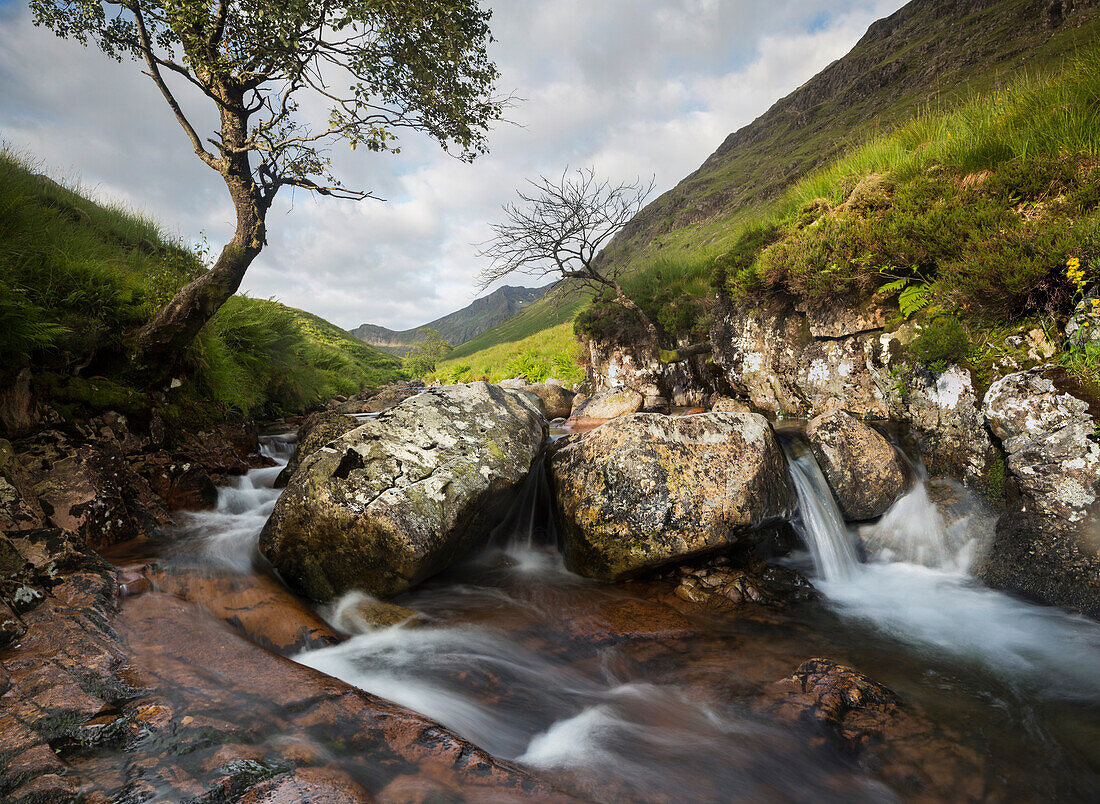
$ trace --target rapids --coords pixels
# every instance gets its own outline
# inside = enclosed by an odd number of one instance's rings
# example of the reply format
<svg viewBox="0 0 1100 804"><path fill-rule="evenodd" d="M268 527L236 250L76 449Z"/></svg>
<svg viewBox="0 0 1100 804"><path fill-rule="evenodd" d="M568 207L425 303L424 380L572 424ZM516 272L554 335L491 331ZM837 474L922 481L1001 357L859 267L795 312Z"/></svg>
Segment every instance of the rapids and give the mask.
<svg viewBox="0 0 1100 804"><path fill-rule="evenodd" d="M768 617L684 618L653 626L646 617L660 609L647 583L599 584L571 575L561 563L542 473L534 472L523 500L483 552L393 601L421 613L418 621L377 630L348 614L363 597L358 592L319 613L348 638L340 644L299 653L294 660L426 715L490 752L601 800L691 801L740 800L881 801L907 797L841 751L820 741L811 725L777 721L758 703L769 686L812 656L827 657L859 669L916 704L985 760L986 789L1013 799L1087 799L1100 788L1100 625L1054 608L1041 607L980 586L968 572L982 545L962 540L959 550L948 551L944 519L929 498L922 481L877 522L913 548L903 555L881 553L860 564L857 533L846 527L810 451L788 443L799 502L793 523L809 550L786 560L804 569L823 598ZM216 510L189 515L174 554L221 574L256 572L261 565L255 542L279 492L270 487L281 466L253 471L221 492ZM268 438L267 453L283 465L291 447L285 438Z"/></svg>

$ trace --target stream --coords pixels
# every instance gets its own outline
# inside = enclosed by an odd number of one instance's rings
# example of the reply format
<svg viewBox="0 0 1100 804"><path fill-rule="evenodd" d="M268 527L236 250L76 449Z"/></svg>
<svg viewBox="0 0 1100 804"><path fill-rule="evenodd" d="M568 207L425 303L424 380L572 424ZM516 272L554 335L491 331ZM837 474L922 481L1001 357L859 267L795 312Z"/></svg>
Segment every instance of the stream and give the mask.
<svg viewBox="0 0 1100 804"><path fill-rule="evenodd" d="M484 551L392 601L422 615L405 624L375 630L355 616L356 592L319 612L346 641L295 655L294 660L430 717L497 756L598 800L683 801L906 801L906 792L818 735L811 725L778 720L760 702L767 689L810 657L825 657L856 668L920 708L958 744L982 758L980 789L994 800L1093 800L1100 787L1100 623L984 588L968 572L982 545L969 535L966 516L947 522L920 482L863 536L864 545L890 535L895 547L862 557L855 530L845 525L812 454L785 438L799 502L793 525L808 549L782 560L807 574L822 597L778 612L649 622L646 612L657 610L652 583L601 584L572 575L561 563L543 484L535 471L525 498ZM180 535L160 560L199 563L212 575L262 572L255 542L279 494L271 485L294 447L286 436L266 437L264 451L280 465L252 471L221 491L215 510L187 515Z"/></svg>

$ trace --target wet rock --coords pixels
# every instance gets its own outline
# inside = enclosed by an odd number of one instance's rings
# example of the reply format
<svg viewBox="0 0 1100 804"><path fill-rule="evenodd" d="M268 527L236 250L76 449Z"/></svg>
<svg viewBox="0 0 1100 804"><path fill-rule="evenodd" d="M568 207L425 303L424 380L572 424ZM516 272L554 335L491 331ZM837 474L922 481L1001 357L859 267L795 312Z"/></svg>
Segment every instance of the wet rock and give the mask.
<svg viewBox="0 0 1100 804"><path fill-rule="evenodd" d="M1035 370L1011 374L994 383L986 394L984 411L993 432L1002 442L1011 479L1008 507L998 524L997 533L980 574L989 585L1016 591L1043 601L1073 607L1100 618L1100 524L1094 512L1100 491L1100 447L1093 438L1096 425L1086 402L1058 389L1046 372Z"/></svg>
<svg viewBox="0 0 1100 804"><path fill-rule="evenodd" d="M770 711L780 719L811 724L829 741L854 756L860 764L872 770L898 791L916 800L988 801L982 758L940 730L923 714L903 704L894 692L857 671L827 659L815 658L804 661L792 675L777 682L770 692Z"/></svg>
<svg viewBox="0 0 1100 804"><path fill-rule="evenodd" d="M610 580L620 579L675 561L716 551L750 540L761 527L786 515L794 503L783 452L766 418L753 414L705 414L684 419L651 414L638 414L613 421L594 431L561 439L551 448L550 472L567 565L584 576Z"/></svg>
<svg viewBox="0 0 1100 804"><path fill-rule="evenodd" d="M807 441L829 484L845 517L850 520L864 520L880 516L905 492L908 482L906 469L897 452L887 439L876 430L841 410L836 410L816 417L809 422L806 432Z"/></svg>
<svg viewBox="0 0 1100 804"><path fill-rule="evenodd" d="M324 445L360 425L353 417L341 413L326 411L309 415L298 430L295 450L287 465L280 473L274 483L275 488L284 488L291 477L303 460Z"/></svg>
<svg viewBox="0 0 1100 804"><path fill-rule="evenodd" d="M685 603L688 610L698 613L716 613L729 612L750 604L779 607L816 597L811 584L799 573L783 567L768 564L757 558L752 558L738 566L681 567L674 573L672 581L676 584L672 594L680 601L672 604L683 611Z"/></svg>
<svg viewBox="0 0 1100 804"><path fill-rule="evenodd" d="M310 455L291 479L261 535L260 548L290 585L317 600L330 600L353 587L381 596L396 594L450 565L480 540L503 518L548 433L543 415L513 394L484 382L427 391L351 431Z"/></svg>
<svg viewBox="0 0 1100 804"><path fill-rule="evenodd" d="M631 414L639 411L645 403L645 396L637 391L630 388L618 388L597 393L587 399L571 413L571 418L608 420Z"/></svg>
<svg viewBox="0 0 1100 804"><path fill-rule="evenodd" d="M341 598L329 617L334 626L346 634L357 634L400 625L414 627L424 624L427 620L422 614L412 609L374 598L360 592L350 592Z"/></svg>
<svg viewBox="0 0 1100 804"><path fill-rule="evenodd" d="M171 522L171 517L162 501L128 461L89 445L76 446L60 433L47 432L28 444L19 460L35 480L34 491L50 524L65 531L79 535L94 549L152 535L158 528Z"/></svg>
<svg viewBox="0 0 1100 804"><path fill-rule="evenodd" d="M599 606L596 611L572 617L567 625L571 638L593 645L601 646L626 642L653 640L664 641L687 638L698 634L698 629L680 613L663 604L637 599L628 598L611 600Z"/></svg>
<svg viewBox="0 0 1100 804"><path fill-rule="evenodd" d="M0 532L18 531L40 527L44 524L45 516L34 490L33 478L19 460L10 442L0 439Z"/></svg>
<svg viewBox="0 0 1100 804"><path fill-rule="evenodd" d="M544 406L546 419L567 418L572 412L573 400L576 395L573 391L564 388L560 382L556 383L545 382L529 385L524 389L538 396Z"/></svg>
<svg viewBox="0 0 1100 804"><path fill-rule="evenodd" d="M137 457L132 464L140 475L146 479L151 489L164 503L170 511L191 511L206 510L215 507L218 494L216 486L204 467L191 461L174 459L166 452L161 451Z"/></svg>
<svg viewBox="0 0 1100 804"><path fill-rule="evenodd" d="M284 773L254 786L238 799L239 804L296 804L303 801L312 804L367 804L376 800L347 774L336 770L316 768L303 768L298 770Z"/></svg>
<svg viewBox="0 0 1100 804"><path fill-rule="evenodd" d="M227 623L254 642L282 655L292 655L302 651L336 644L340 640L322 619L308 606L273 579L262 575L212 575L201 570L181 567L152 566L144 573L154 588L200 605L217 618Z"/></svg>
<svg viewBox="0 0 1100 804"><path fill-rule="evenodd" d="M179 460L198 464L208 473L217 485L223 485L229 477L243 474L253 467L271 466L271 462L260 454L259 433L255 426L247 423L225 422L210 430L197 433L187 433L177 434L174 447L174 456Z"/></svg>
<svg viewBox="0 0 1100 804"><path fill-rule="evenodd" d="M22 437L34 431L42 421L33 387L31 373L28 368L22 368L10 385L5 382L0 390L0 434L12 438Z"/></svg>

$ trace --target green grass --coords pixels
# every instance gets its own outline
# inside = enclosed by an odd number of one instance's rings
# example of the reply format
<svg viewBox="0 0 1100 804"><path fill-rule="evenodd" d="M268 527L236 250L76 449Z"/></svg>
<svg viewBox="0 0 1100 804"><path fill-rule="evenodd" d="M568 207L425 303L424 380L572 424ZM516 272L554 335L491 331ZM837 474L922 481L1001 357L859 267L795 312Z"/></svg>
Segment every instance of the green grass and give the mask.
<svg viewBox="0 0 1100 804"><path fill-rule="evenodd" d="M44 395L65 411L114 407L136 412L152 404L149 394L129 383L126 374L126 337L149 319L179 287L205 270L200 256L166 234L153 222L124 208L101 205L41 175L41 167L7 149L0 149L0 380L30 364ZM235 296L217 312L182 359L183 385L171 393L170 403L193 411L175 418L215 417L229 412L248 415L280 414L303 410L339 393L348 394L400 377L400 361L369 346L319 317L272 301Z"/></svg>
<svg viewBox="0 0 1100 804"><path fill-rule="evenodd" d="M581 350L575 337L572 323L567 321L541 330L520 340L495 344L474 353L442 361L438 364L433 378L449 383L465 382L485 378L494 383L512 377L522 377L534 383L553 377L568 383L579 383L584 377Z"/></svg>

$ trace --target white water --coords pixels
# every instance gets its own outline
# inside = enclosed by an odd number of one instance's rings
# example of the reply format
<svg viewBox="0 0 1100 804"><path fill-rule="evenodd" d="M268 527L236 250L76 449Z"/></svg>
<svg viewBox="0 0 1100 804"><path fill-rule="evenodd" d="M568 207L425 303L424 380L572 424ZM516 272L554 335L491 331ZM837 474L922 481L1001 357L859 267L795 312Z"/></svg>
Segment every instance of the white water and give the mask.
<svg viewBox="0 0 1100 804"><path fill-rule="evenodd" d="M996 673L1008 683L1049 697L1100 701L1100 624L1057 608L1036 606L982 585L969 574L970 563L983 546L954 533L959 549L953 555L947 548L949 529L928 494L921 466L914 487L875 522L860 529L868 543L891 545L879 551L871 564L858 564L849 534L827 484L810 451L804 449L789 461L799 499L799 516L794 524L810 549L815 569L814 582L838 614L861 622L883 634L921 650L979 665ZM973 517L962 516L951 528L965 528Z"/></svg>
<svg viewBox="0 0 1100 804"><path fill-rule="evenodd" d="M254 469L234 479L234 485L219 487L216 506L213 510L188 513L182 517L181 538L189 542L198 544L198 557L216 567L238 573L248 573L253 571L259 535L271 513L281 491L272 487L276 478L286 464L293 449L293 437L279 436L262 439L261 452L275 462L276 466Z"/></svg>
<svg viewBox="0 0 1100 804"><path fill-rule="evenodd" d="M787 449L790 472L798 497L798 507L793 525L810 550L818 576L829 581L843 581L852 578L858 571L859 564L857 555L842 515L823 474L812 453L801 444L791 443Z"/></svg>

